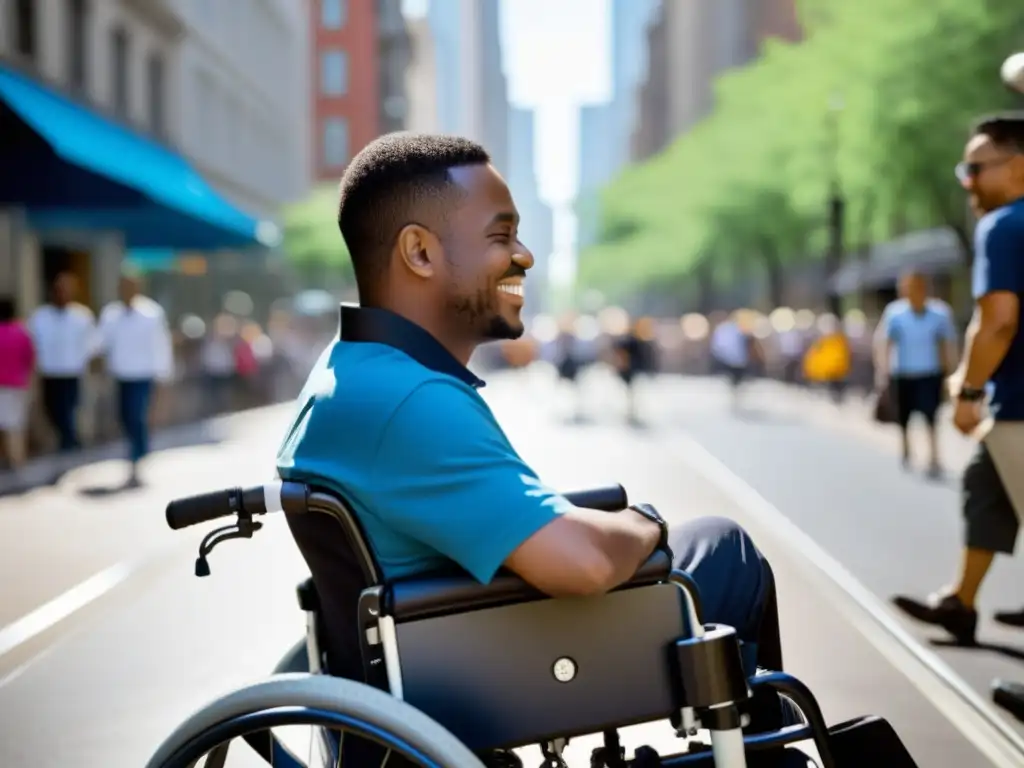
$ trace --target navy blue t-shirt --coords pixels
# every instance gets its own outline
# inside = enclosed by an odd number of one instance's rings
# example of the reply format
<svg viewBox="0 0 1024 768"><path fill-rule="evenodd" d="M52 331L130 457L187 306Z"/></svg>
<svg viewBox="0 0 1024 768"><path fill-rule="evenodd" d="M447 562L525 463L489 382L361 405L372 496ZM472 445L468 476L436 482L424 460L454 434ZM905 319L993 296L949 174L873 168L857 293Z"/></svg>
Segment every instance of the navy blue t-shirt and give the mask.
<svg viewBox="0 0 1024 768"><path fill-rule="evenodd" d="M976 301L989 293L1000 291L1012 292L1021 297L1024 292L1024 198L987 214L978 221L975 234L975 258L973 270L973 294ZM993 415L999 421L1024 421L1024 334L1019 329L1005 357L989 382ZM1024 327L1018 320L1019 328Z"/></svg>

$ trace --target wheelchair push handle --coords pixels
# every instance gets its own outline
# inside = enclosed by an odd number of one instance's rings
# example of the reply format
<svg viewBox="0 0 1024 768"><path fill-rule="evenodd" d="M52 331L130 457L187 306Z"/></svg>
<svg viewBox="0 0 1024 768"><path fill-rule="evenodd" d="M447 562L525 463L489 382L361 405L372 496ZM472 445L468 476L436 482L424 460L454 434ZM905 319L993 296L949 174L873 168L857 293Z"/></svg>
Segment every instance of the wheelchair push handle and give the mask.
<svg viewBox="0 0 1024 768"><path fill-rule="evenodd" d="M245 512L258 515L270 511L266 499L268 485L250 489L234 488L213 491L173 500L166 506L166 522L173 531ZM578 507L606 511L619 511L629 506L625 489L620 485L602 487L577 491L564 494L565 498ZM282 501L278 492L278 504ZM277 505L269 505L279 509Z"/></svg>
<svg viewBox="0 0 1024 768"><path fill-rule="evenodd" d="M166 522L173 531L236 514L243 510L242 499L243 491L240 487L214 491L173 500L166 506Z"/></svg>
<svg viewBox="0 0 1024 768"><path fill-rule="evenodd" d="M615 485L577 491L563 494L563 496L575 506L580 508L614 512L620 511L628 507L628 497L624 487L620 484Z"/></svg>

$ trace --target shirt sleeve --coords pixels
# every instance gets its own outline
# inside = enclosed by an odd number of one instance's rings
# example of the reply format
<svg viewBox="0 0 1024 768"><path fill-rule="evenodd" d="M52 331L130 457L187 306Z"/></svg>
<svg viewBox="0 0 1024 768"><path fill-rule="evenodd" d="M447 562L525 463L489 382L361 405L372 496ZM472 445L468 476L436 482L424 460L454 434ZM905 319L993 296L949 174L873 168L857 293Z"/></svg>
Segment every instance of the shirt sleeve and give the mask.
<svg viewBox="0 0 1024 768"><path fill-rule="evenodd" d="M572 506L564 497L543 485L535 473L515 452L484 403L456 382L433 380L419 386L397 409L383 433L372 472L371 511L384 524L415 539L460 565L481 583L488 583L508 556L523 542Z"/></svg>
<svg viewBox="0 0 1024 768"><path fill-rule="evenodd" d="M1011 218L1002 217L997 219L981 222L977 228L975 239L975 255L972 280L974 298L979 299L990 293L1000 291L1021 292L1021 261L1024 257L1024 238L1019 228Z"/></svg>
<svg viewBox="0 0 1024 768"><path fill-rule="evenodd" d="M954 321L952 312L947 308L943 308L940 313L940 336L944 341L955 342L958 338L958 333Z"/></svg>

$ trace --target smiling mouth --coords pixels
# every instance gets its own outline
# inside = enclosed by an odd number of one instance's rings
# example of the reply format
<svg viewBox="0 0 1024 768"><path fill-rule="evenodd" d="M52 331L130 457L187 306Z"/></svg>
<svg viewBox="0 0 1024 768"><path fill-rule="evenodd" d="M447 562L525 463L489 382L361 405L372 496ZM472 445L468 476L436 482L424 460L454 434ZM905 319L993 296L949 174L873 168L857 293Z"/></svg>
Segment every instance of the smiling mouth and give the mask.
<svg viewBox="0 0 1024 768"><path fill-rule="evenodd" d="M498 285L499 292L501 292L519 297L523 297L524 293L524 288L522 283L503 283Z"/></svg>

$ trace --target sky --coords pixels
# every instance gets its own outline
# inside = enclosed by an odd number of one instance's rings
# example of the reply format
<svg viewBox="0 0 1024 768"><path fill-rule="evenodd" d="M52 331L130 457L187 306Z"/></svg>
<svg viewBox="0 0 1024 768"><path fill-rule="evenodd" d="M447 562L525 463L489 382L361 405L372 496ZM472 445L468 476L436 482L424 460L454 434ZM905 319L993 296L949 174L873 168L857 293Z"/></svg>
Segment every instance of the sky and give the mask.
<svg viewBox="0 0 1024 768"><path fill-rule="evenodd" d="M514 105L536 109L537 170L541 197L556 209L555 251L571 250L575 222L568 209L575 192L578 160L578 109L582 104L607 101L611 94L610 49L610 0L501 0L501 29L502 49L511 100ZM408 15L423 15L428 0L403 0L403 8ZM453 2L457 0L431 0L435 2Z"/></svg>

